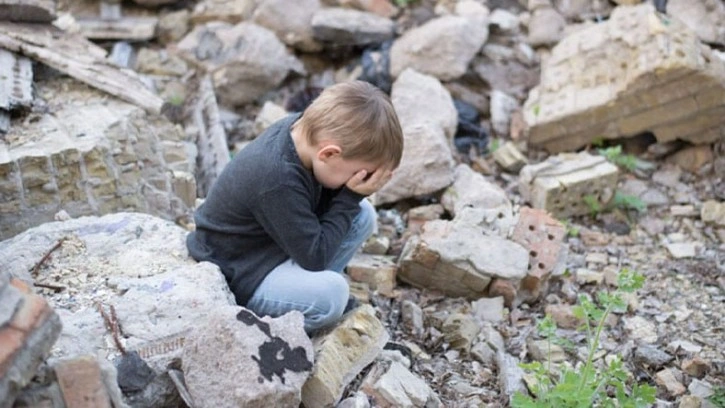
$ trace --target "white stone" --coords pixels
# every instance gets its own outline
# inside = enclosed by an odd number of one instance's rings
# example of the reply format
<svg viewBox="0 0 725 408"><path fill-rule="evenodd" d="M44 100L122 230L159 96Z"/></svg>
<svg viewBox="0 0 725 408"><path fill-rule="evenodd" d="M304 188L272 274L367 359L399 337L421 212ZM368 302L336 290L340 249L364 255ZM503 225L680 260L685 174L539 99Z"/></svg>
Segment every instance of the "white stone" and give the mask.
<svg viewBox="0 0 725 408"><path fill-rule="evenodd" d="M677 259L688 258L693 258L696 254L696 244L689 242L683 243L669 243L664 245L673 258Z"/></svg>
<svg viewBox="0 0 725 408"><path fill-rule="evenodd" d="M319 0L301 0L290 2L286 0L262 0L254 9L252 21L273 31L282 42L304 52L316 52L323 48L313 37L312 21L313 15L321 8Z"/></svg>
<svg viewBox="0 0 725 408"><path fill-rule="evenodd" d="M448 212L455 216L463 211L464 208L475 208L492 210L495 209L502 209L508 212L512 212L512 206L504 190L497 185L489 181L482 175L474 171L467 164L459 164L455 169L455 180L452 186L447 189L441 198L441 203Z"/></svg>
<svg viewBox="0 0 725 408"><path fill-rule="evenodd" d="M325 42L340 45L354 45L361 46L370 44L381 43L392 38L394 34L394 24L392 20L377 15L373 13L343 8L332 7L318 10L312 18L312 27L315 38Z"/></svg>
<svg viewBox="0 0 725 408"><path fill-rule="evenodd" d="M406 367L399 363L393 362L387 372L374 384L374 388L384 399L390 406L405 408L412 407L424 407L429 400L435 398L434 394L431 388L427 385L425 381L411 373Z"/></svg>
<svg viewBox="0 0 725 408"><path fill-rule="evenodd" d="M493 90L491 93L491 120L493 128L499 136L508 136L511 117L511 114L520 107L519 102L513 97L499 90Z"/></svg>
<svg viewBox="0 0 725 408"><path fill-rule="evenodd" d="M289 115L285 108L270 101L266 101L254 121L254 130L256 135L258 136L270 126L279 120Z"/></svg>
<svg viewBox="0 0 725 408"><path fill-rule="evenodd" d="M412 68L422 73L431 75L441 80L451 80L462 76L466 71L470 62L488 38L488 28L476 19L457 16L443 16L431 20L420 26L407 31L393 43L390 54L391 62L390 68L392 76L397 77L407 68Z"/></svg>
<svg viewBox="0 0 725 408"><path fill-rule="evenodd" d="M373 196L373 201L376 205L394 202L407 198L433 193L450 185L453 181L454 160L451 145L451 141L457 126L457 113L450 94L437 79L409 69L402 73L393 85L391 99L399 118L404 135L405 143L402 159L391 180Z"/></svg>
<svg viewBox="0 0 725 408"><path fill-rule="evenodd" d="M633 316L631 317L624 317L624 328L629 332L631 337L636 340L651 344L656 342L658 337L654 323L640 316Z"/></svg>

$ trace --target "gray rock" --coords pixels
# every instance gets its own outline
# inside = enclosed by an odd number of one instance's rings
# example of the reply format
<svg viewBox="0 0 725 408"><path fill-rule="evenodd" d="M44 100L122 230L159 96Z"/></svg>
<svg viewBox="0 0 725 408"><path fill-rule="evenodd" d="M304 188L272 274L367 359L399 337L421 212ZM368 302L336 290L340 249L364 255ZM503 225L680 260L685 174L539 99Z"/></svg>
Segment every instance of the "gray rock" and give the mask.
<svg viewBox="0 0 725 408"><path fill-rule="evenodd" d="M422 309L416 304L408 300L404 300L401 305L401 312L403 325L408 331L410 333L419 339L423 334L424 329L423 314Z"/></svg>
<svg viewBox="0 0 725 408"><path fill-rule="evenodd" d="M472 302L473 313L476 318L482 321L497 322L504 320L504 297L496 297L494 298L482 298L476 301Z"/></svg>
<svg viewBox="0 0 725 408"><path fill-rule="evenodd" d="M303 326L304 317L300 312L294 311L274 319L269 317L259 318L248 310L234 306L219 309L205 320L188 337L182 354L182 367L186 384L190 393L199 407L225 407L240 406L251 407L298 406L301 400L301 389L313 366L314 357L312 343L305 333Z"/></svg>
<svg viewBox="0 0 725 408"><path fill-rule="evenodd" d="M496 363L498 368L499 374L498 378L501 389L501 393L510 401L514 394L518 392L526 393L527 390L523 380L524 371L519 367L519 363L518 359L502 351L498 351L496 357Z"/></svg>
<svg viewBox="0 0 725 408"><path fill-rule="evenodd" d="M653 368L660 367L671 361L674 357L653 345L643 344L638 346L634 354L635 361L645 364Z"/></svg>
<svg viewBox="0 0 725 408"><path fill-rule="evenodd" d="M667 10L668 14L682 21L691 29L696 32L697 36L704 42L725 45L725 4L719 1L711 0L670 0L667 4Z"/></svg>
<svg viewBox="0 0 725 408"><path fill-rule="evenodd" d="M253 101L268 91L280 85L290 71L305 72L301 62L294 57L272 31L254 23L244 22L234 25L217 22L213 22L198 26L178 43L180 55L198 65L211 75L220 104L227 106L237 106Z"/></svg>
<svg viewBox="0 0 725 408"><path fill-rule="evenodd" d="M316 12L312 18L312 27L315 38L321 41L338 45L355 45L360 46L377 43L381 43L392 38L394 34L394 25L392 20L367 12L342 8L323 8Z"/></svg>
<svg viewBox="0 0 725 408"><path fill-rule="evenodd" d="M372 386L373 393L380 399L382 403L388 406L412 408L413 407L427 407L440 406L440 401L433 391L424 380L411 373L408 369L401 364L393 362L388 369Z"/></svg>

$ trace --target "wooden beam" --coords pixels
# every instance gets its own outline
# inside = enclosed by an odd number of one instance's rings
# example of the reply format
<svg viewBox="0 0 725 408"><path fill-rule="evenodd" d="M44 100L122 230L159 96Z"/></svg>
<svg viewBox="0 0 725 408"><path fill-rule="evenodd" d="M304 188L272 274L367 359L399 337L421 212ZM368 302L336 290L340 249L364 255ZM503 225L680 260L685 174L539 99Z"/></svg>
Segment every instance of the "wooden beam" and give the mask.
<svg viewBox="0 0 725 408"><path fill-rule="evenodd" d="M199 197L205 197L213 183L230 160L230 154L227 144L226 134L222 124L212 81L209 75L203 75L198 78L195 93L191 102L187 104L187 128L197 129L198 166L197 171L197 193Z"/></svg>
<svg viewBox="0 0 725 408"><path fill-rule="evenodd" d="M42 23L49 23L56 19L56 0L0 0L0 20L5 21L29 22Z"/></svg>
<svg viewBox="0 0 725 408"><path fill-rule="evenodd" d="M160 97L146 87L136 73L130 70L119 68L106 60L106 51L80 36L69 34L49 26L38 26L18 24L4 22L0 24L0 47L10 50L41 62L78 80L145 109L150 112L159 113L164 103Z"/></svg>
<svg viewBox="0 0 725 408"><path fill-rule="evenodd" d="M158 23L158 18L152 17L124 17L116 20L92 19L79 19L77 21L81 29L81 34L85 37L92 40L114 40L137 41L145 41L153 39L156 34L156 30Z"/></svg>

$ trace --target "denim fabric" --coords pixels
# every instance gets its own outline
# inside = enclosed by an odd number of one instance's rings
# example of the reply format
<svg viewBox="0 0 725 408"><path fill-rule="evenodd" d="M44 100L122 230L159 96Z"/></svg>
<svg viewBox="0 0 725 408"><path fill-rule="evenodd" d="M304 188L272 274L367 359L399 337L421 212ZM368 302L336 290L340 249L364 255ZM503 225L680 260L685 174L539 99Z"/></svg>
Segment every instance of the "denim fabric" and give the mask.
<svg viewBox="0 0 725 408"><path fill-rule="evenodd" d="M377 225L376 209L364 198L360 203L360 213L356 216L337 253L325 270L313 272L304 269L291 259L289 259L276 267L267 275L256 290L247 304L247 308L261 316L267 315L277 317L295 309L303 313L305 332L311 333L334 324L342 315L349 297L349 287L345 278L341 273L354 254L376 229Z"/></svg>

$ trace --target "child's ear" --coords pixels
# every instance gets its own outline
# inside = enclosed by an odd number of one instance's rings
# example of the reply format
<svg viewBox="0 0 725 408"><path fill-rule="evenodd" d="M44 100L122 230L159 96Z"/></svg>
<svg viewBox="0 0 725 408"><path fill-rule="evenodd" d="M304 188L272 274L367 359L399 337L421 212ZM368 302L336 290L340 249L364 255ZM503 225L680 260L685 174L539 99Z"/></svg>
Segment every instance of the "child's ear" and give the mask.
<svg viewBox="0 0 725 408"><path fill-rule="evenodd" d="M338 145L332 144L328 144L318 150L317 156L319 160L324 161L334 157L341 154L341 149Z"/></svg>

